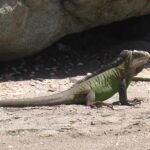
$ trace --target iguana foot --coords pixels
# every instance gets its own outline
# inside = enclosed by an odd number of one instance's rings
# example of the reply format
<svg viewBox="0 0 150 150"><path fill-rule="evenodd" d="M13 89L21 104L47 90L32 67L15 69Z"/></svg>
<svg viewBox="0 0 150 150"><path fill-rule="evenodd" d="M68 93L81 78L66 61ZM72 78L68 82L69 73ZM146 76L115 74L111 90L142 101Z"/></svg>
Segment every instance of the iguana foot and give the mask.
<svg viewBox="0 0 150 150"><path fill-rule="evenodd" d="M136 98L135 99L129 102L129 103L131 106L140 105L143 100L140 100Z"/></svg>
<svg viewBox="0 0 150 150"><path fill-rule="evenodd" d="M139 100L135 98L135 99L131 101L127 101L127 103L121 105L133 106L138 105L140 105L142 100Z"/></svg>
<svg viewBox="0 0 150 150"><path fill-rule="evenodd" d="M122 105L131 106L140 105L142 100L139 100L135 98L134 100L130 101L126 101L126 102L121 104L120 101L112 103L114 104L112 105Z"/></svg>
<svg viewBox="0 0 150 150"><path fill-rule="evenodd" d="M99 108L103 106L106 106L112 109L113 111L114 109L112 104L110 104L99 102L95 102L94 104L90 105L92 108L96 108L94 107Z"/></svg>

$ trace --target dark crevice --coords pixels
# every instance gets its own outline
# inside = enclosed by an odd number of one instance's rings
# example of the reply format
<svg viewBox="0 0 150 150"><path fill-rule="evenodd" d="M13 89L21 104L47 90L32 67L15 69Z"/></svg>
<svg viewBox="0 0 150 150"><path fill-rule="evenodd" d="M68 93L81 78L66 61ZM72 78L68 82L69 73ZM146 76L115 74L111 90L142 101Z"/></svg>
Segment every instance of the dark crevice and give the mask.
<svg viewBox="0 0 150 150"><path fill-rule="evenodd" d="M66 36L42 52L33 56L19 60L11 62L0 63L0 81L17 80L36 79L40 80L50 78L62 78L85 74L89 72L93 72L98 69L104 65L106 65L117 57L121 50L126 49L131 49L150 50L150 15L141 17L137 17L120 22L117 22L109 25L101 26L91 29L87 31Z"/></svg>

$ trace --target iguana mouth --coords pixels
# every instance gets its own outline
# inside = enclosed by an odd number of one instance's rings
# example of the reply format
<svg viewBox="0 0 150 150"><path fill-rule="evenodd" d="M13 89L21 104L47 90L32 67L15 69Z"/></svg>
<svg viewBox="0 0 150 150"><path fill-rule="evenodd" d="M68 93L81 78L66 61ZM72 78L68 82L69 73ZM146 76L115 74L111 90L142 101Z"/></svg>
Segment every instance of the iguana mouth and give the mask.
<svg viewBox="0 0 150 150"><path fill-rule="evenodd" d="M135 58L133 58L133 62L132 63L133 67L138 68L139 68L143 67L146 63L150 62L150 54L147 52L143 52L143 55L142 53L140 54L144 56L143 57ZM134 52L134 51L133 50L133 52Z"/></svg>
<svg viewBox="0 0 150 150"><path fill-rule="evenodd" d="M149 60L150 59L142 58L138 58L140 59L133 60L133 66L137 68L138 67L142 66L148 62Z"/></svg>

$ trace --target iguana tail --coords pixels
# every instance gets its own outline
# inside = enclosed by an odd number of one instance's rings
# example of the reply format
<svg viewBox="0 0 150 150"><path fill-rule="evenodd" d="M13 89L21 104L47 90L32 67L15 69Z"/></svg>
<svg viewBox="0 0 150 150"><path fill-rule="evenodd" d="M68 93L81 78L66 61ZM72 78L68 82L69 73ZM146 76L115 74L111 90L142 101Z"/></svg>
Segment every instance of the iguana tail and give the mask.
<svg viewBox="0 0 150 150"><path fill-rule="evenodd" d="M29 98L13 99L8 99L0 100L0 107L22 107L39 106L50 106L62 104L73 104L73 101L74 97L70 92L68 89L67 91L66 91L56 94L48 96L43 96L39 97Z"/></svg>
<svg viewBox="0 0 150 150"><path fill-rule="evenodd" d="M144 77L140 77L134 76L136 77L133 77L132 81L144 81L147 82L145 81L150 82L150 78Z"/></svg>

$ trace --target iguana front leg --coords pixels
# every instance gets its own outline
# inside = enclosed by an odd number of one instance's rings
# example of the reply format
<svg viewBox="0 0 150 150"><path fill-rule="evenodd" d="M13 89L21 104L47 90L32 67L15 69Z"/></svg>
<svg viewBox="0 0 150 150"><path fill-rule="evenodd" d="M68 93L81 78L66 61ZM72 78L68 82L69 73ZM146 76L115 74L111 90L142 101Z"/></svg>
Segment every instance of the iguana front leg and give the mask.
<svg viewBox="0 0 150 150"><path fill-rule="evenodd" d="M127 83L125 79L122 81L121 89L120 87L119 94L119 98L121 105L124 105L133 106L137 104L140 104L141 102L142 101L137 99L133 100L130 104L128 101L127 94L127 86L128 88Z"/></svg>
<svg viewBox="0 0 150 150"><path fill-rule="evenodd" d="M127 100L127 86L126 81L127 80L123 79L119 92L119 99L121 104L124 105L130 105Z"/></svg>

